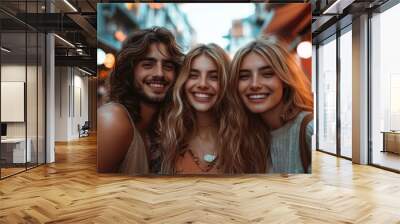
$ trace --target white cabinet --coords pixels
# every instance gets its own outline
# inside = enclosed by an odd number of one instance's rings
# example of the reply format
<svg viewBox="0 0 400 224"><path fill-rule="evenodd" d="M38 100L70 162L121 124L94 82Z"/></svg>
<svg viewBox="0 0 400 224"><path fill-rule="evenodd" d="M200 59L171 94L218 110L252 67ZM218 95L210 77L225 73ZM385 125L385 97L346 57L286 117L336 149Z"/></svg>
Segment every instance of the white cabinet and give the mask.
<svg viewBox="0 0 400 224"><path fill-rule="evenodd" d="M3 160L4 159L9 163L20 163L31 162L32 160L32 155L31 150L32 146L32 142L30 138L27 138L26 142L25 143L25 138L8 138L6 139L2 139L1 141L2 153ZM26 152L25 149L25 144L27 143ZM12 161L11 159L12 156Z"/></svg>

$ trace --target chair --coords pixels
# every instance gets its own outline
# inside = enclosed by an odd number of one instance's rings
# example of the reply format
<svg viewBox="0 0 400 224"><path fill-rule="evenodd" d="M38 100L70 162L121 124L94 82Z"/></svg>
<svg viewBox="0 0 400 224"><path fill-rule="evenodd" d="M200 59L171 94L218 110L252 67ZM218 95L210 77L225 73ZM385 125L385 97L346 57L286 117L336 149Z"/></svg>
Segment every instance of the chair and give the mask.
<svg viewBox="0 0 400 224"><path fill-rule="evenodd" d="M90 136L89 135L90 124L89 121L85 121L84 125L81 128L79 124L78 125L79 138L84 137Z"/></svg>

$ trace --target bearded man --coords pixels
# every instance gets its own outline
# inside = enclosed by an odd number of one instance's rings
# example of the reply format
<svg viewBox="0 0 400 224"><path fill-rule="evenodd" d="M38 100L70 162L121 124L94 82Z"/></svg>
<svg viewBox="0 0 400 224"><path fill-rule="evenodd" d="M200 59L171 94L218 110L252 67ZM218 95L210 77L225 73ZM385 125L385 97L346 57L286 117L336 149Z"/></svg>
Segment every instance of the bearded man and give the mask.
<svg viewBox="0 0 400 224"><path fill-rule="evenodd" d="M115 69L110 76L109 85L109 102L105 104L98 110L97 161L97 172L119 172L132 175L137 174L159 173L160 165L160 152L153 149L152 144L155 133L156 122L161 108L170 102L171 90L181 65L183 55L172 33L165 28L155 27L154 28L136 31L127 39L117 57Z"/></svg>

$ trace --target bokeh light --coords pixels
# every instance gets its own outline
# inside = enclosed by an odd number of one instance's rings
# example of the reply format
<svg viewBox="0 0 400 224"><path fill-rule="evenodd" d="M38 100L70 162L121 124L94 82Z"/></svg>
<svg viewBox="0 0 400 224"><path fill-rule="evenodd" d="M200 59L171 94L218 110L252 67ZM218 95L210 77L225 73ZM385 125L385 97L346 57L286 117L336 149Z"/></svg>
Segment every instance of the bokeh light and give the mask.
<svg viewBox="0 0 400 224"><path fill-rule="evenodd" d="M102 49L98 48L97 49L97 65L102 65L104 62L106 58L106 54L105 53Z"/></svg>
<svg viewBox="0 0 400 224"><path fill-rule="evenodd" d="M105 67L110 69L113 68L115 61L115 56L113 54L109 53L107 53L105 58L104 65Z"/></svg>
<svg viewBox="0 0 400 224"><path fill-rule="evenodd" d="M311 57L312 55L312 44L308 41L304 41L300 43L299 43L297 47L297 53L299 57L306 59Z"/></svg>

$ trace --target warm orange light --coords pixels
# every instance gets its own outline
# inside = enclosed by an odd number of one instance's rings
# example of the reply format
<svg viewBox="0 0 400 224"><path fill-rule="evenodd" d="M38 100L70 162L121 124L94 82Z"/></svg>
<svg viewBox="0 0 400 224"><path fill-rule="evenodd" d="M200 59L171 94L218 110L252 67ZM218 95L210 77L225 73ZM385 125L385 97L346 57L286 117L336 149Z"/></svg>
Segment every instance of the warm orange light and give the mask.
<svg viewBox="0 0 400 224"><path fill-rule="evenodd" d="M164 4L163 6L163 3L149 3L150 8L155 9L159 9L163 8Z"/></svg>
<svg viewBox="0 0 400 224"><path fill-rule="evenodd" d="M114 34L114 36L118 41L123 42L127 37L127 36L124 32L120 31L116 31Z"/></svg>
<svg viewBox="0 0 400 224"><path fill-rule="evenodd" d="M129 10L136 9L138 7L136 3L125 3L126 8Z"/></svg>
<svg viewBox="0 0 400 224"><path fill-rule="evenodd" d="M115 58L113 54L109 53L105 55L107 56L106 57L104 63L105 67L110 69L113 68L115 62Z"/></svg>
<svg viewBox="0 0 400 224"><path fill-rule="evenodd" d="M99 73L100 80L101 79L106 79L108 77L109 73L109 72L105 70L101 70Z"/></svg>

